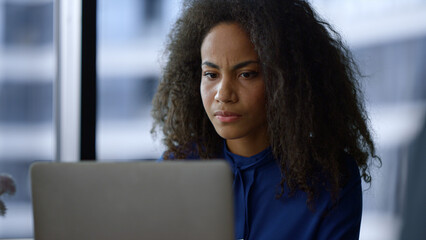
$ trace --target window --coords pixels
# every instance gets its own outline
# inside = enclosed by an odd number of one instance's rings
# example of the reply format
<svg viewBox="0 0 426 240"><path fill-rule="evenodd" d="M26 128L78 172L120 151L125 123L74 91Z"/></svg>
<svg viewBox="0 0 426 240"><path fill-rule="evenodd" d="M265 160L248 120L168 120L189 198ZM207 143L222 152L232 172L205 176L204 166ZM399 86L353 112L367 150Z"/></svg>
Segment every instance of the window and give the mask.
<svg viewBox="0 0 426 240"><path fill-rule="evenodd" d="M397 0L393 1L383 0L370 1L350 0L343 1L331 0L311 0L318 11L341 33L351 49L359 65L361 72L365 77L361 79L366 99L366 103L377 146L377 154L382 158L383 166L372 172L373 181L371 187L364 186L364 207L360 238L364 240L385 240L399 239L399 232L401 225L401 216L404 197L408 162L407 155L409 146L421 129L426 115L426 72L424 67L426 59L426 23L423 19L426 13L426 0L413 0L407 1Z"/></svg>
<svg viewBox="0 0 426 240"><path fill-rule="evenodd" d="M161 144L152 138L150 132L152 124L150 112L152 99L159 81L161 53L164 47L165 38L177 13L178 5L177 1L167 0L124 0L119 2L112 0L98 0L98 109L97 132L97 157L99 161L111 161L145 159L158 159L163 151Z"/></svg>
<svg viewBox="0 0 426 240"><path fill-rule="evenodd" d="M54 60L55 52L53 44L53 1L43 0L22 1L4 0L0 2L0 174L5 173L11 175L15 181L18 190L14 196L1 196L7 207L6 217L0 217L0 238L33 237L31 196L30 192L29 167L33 161L50 161L54 159L53 102L53 84L55 76L55 64Z"/></svg>

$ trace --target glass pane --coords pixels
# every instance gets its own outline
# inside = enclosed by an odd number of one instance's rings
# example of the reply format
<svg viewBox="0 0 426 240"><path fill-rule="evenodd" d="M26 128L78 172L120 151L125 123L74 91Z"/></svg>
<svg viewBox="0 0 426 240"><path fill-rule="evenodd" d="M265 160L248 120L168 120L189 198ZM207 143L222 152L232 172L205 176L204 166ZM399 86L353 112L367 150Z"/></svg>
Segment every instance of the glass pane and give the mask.
<svg viewBox="0 0 426 240"><path fill-rule="evenodd" d="M163 151L159 141L154 141L150 133L152 122L150 115L151 101L157 87L160 71L160 59L164 41L179 7L177 1L169 0L125 0L121 1L109 0L98 0L98 99L97 144L97 156L100 161L117 161L139 159L157 159Z"/></svg>
<svg viewBox="0 0 426 240"><path fill-rule="evenodd" d="M53 1L44 0L24 1L2 0L0 4L0 174L8 174L14 179L17 192L12 196L0 196L7 208L6 216L0 217L0 238L27 238L33 236L32 208L31 203L29 171L29 166L35 161L51 161L54 157L54 139L52 115L53 107L53 84L55 73L53 38Z"/></svg>
<svg viewBox="0 0 426 240"><path fill-rule="evenodd" d="M382 159L383 166L373 172L373 180L370 190L367 185L363 188L368 190L364 192L364 207L363 222L361 234L362 239L398 239L402 219L401 215L404 198L408 164L407 159L408 148L423 126L426 111L426 72L423 66L426 64L426 37L410 39L356 49L354 53L360 64L361 70L366 76L364 83L365 92L372 125L376 138L377 152Z"/></svg>
<svg viewBox="0 0 426 240"><path fill-rule="evenodd" d="M364 209L360 236L362 240L385 240L399 239L399 233L402 222L402 215L406 186L408 162L408 150L413 141L422 128L426 113L426 71L424 67L426 63L426 27L417 23L423 22L426 5L426 0L396 0L392 1L384 0L371 1L349 0L342 1L334 0L311 0L322 16L329 20L336 29L340 31L352 50L364 77L361 81L363 86L367 107L377 146L377 154L382 158L383 166L372 172L372 186L364 185Z"/></svg>

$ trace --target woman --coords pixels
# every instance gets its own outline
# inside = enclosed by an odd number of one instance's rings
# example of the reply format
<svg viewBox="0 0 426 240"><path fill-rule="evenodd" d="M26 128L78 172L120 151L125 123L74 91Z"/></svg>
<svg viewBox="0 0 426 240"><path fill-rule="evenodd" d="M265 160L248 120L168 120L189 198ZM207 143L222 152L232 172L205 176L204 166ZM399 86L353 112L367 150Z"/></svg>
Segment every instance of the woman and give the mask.
<svg viewBox="0 0 426 240"><path fill-rule="evenodd" d="M158 90L153 102L154 133L158 127L162 130L167 151L163 154L163 159L200 159L223 158L230 162L234 175L236 239L358 239L362 208L361 177L367 184L371 181L369 171L369 158L376 158L374 145L367 124L367 116L363 107L358 86L356 66L337 33L317 16L307 2L300 0L271 1L267 0L185 0L182 12L169 37L166 54L167 60Z"/></svg>

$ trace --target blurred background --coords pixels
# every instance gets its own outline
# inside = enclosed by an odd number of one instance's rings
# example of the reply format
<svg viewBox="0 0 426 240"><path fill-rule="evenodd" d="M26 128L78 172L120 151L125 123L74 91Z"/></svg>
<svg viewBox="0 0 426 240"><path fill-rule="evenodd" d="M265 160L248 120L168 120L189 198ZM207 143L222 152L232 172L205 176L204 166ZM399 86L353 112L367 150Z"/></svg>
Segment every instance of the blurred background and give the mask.
<svg viewBox="0 0 426 240"><path fill-rule="evenodd" d="M310 0L321 16L332 24L342 35L355 57L364 76L361 80L379 154L384 166L373 171L373 182L371 186L364 186L364 209L360 240L387 240L398 239L407 175L407 161L408 148L422 127L426 110L426 0ZM53 161L55 157L54 94L56 72L56 50L54 40L54 0L0 0L0 173L8 173L16 180L17 192L14 196L1 196L8 208L7 216L0 218L0 238L31 238L33 234L29 174L29 165L35 161ZM151 101L157 87L165 38L179 12L180 0L97 0L97 77L98 107L96 140L98 161L122 161L159 158L163 150L159 141L152 138L150 131L152 121L150 117Z"/></svg>

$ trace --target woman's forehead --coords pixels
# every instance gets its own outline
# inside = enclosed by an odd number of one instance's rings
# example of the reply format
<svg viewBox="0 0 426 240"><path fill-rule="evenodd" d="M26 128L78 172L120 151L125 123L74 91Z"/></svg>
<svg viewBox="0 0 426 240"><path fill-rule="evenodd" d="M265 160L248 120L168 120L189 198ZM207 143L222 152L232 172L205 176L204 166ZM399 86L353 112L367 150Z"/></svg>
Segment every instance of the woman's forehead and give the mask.
<svg viewBox="0 0 426 240"><path fill-rule="evenodd" d="M204 39L200 50L202 59L204 60L207 58L211 60L216 59L227 59L230 61L235 60L239 61L242 57L247 60L257 60L258 57L253 45L250 40L248 35L238 24L234 23L223 23L218 25L211 29Z"/></svg>

